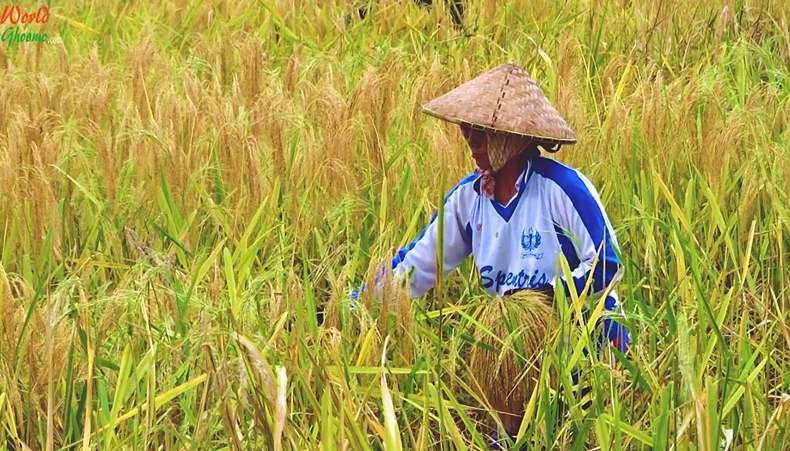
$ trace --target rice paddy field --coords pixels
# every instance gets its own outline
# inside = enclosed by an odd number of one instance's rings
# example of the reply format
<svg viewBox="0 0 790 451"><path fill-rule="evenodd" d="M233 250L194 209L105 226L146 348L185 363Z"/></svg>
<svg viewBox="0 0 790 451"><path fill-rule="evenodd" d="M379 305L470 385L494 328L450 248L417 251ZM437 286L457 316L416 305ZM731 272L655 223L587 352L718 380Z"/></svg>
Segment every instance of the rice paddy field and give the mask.
<svg viewBox="0 0 790 451"><path fill-rule="evenodd" d="M451 187L474 167L458 128L420 113L420 104L505 61L525 67L575 129L579 144L564 147L555 157L582 170L597 186L620 243L626 274L618 287L634 342L628 354L595 350L588 325L601 313L598 299L556 297L557 327L543 355L542 369L517 435L502 445L514 449L790 450L790 6L773 0L466 1L463 30L456 27L444 2L428 8L407 0L371 2L362 20L353 1L51 1L47 22L19 24L18 32L47 33L46 42L2 41L0 47L0 442L8 449L319 449L323 450L488 449L498 419L469 369L469 353L481 331L478 313L487 300L471 259L443 278L429 295L411 302L395 289L383 302L366 293L354 309L347 294L419 232ZM593 306L594 317L586 323L580 312L585 303ZM34 10L34 1L0 5ZM571 385L576 371L589 391ZM15 26L5 19L0 32Z"/></svg>

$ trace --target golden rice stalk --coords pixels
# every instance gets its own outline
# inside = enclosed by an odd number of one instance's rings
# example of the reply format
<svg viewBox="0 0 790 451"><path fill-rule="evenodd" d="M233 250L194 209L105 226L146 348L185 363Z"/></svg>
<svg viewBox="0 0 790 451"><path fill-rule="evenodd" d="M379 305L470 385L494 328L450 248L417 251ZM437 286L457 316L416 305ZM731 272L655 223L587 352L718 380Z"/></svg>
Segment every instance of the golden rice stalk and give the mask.
<svg viewBox="0 0 790 451"><path fill-rule="evenodd" d="M350 301L347 289L348 285L346 277L341 277L333 290L335 294L327 303L325 308L323 330L330 336L337 333L338 342L343 341L356 350L356 364L366 366L375 365L379 348L384 336L389 336L394 353L391 357L394 365L408 365L413 361L414 339L414 321L415 315L413 302L410 296L410 288L405 281L393 276L392 272L378 264L372 264L365 282L366 289L361 294L358 301ZM343 304L352 303L347 320L342 323L340 318ZM329 349L336 349L334 344L329 343Z"/></svg>
<svg viewBox="0 0 790 451"><path fill-rule="evenodd" d="M511 296L493 298L482 310L478 318L479 324L474 333L475 345L471 351L470 366L472 373L492 407L500 413L500 417L508 433L515 435L518 430L525 405L539 378L542 352L547 341L548 333L556 321L552 305L552 298L544 293L532 290L522 290Z"/></svg>
<svg viewBox="0 0 790 451"><path fill-rule="evenodd" d="M394 363L407 365L412 363L414 342L413 331L414 307L410 292L410 287L406 280L395 276L389 270L385 269L379 282L379 287L372 290L379 306L377 323L378 329L382 336L390 336L397 351L394 357ZM376 284L374 275L368 282L372 287Z"/></svg>
<svg viewBox="0 0 790 451"><path fill-rule="evenodd" d="M276 389L275 378L272 370L270 366L260 353L254 343L246 337L237 333L232 334L236 339L251 365L257 372L260 378L262 392L266 400L273 405L276 403Z"/></svg>
<svg viewBox="0 0 790 451"><path fill-rule="evenodd" d="M271 432L271 438L274 451L282 451L282 438L287 416L287 374L284 367L275 367L274 371L253 342L249 338L237 333L232 333L253 369L257 372L258 380L254 383L253 388L260 391L271 414L271 419L268 427ZM263 413L263 405L258 398L253 398L255 408L258 414L257 420L264 422L266 417Z"/></svg>

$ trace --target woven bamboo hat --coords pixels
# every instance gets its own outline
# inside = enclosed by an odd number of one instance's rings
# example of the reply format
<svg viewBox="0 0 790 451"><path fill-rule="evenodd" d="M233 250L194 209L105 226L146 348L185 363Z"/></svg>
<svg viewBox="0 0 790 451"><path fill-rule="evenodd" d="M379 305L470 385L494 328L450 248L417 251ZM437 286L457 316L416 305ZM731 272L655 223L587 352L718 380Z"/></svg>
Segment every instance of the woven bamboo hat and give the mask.
<svg viewBox="0 0 790 451"><path fill-rule="evenodd" d="M575 134L568 124L548 100L536 83L523 68L512 64L505 64L488 71L423 105L423 111L428 114L453 123L466 123L496 132L502 132L531 137L545 142L557 144L572 144L576 142Z"/></svg>

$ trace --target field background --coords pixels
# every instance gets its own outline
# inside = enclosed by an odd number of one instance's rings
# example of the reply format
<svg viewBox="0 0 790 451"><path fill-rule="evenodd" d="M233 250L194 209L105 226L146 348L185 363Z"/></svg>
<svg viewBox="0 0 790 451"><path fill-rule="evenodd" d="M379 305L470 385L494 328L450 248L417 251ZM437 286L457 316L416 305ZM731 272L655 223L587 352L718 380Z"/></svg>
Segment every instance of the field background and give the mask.
<svg viewBox="0 0 790 451"><path fill-rule="evenodd" d="M528 447L628 449L790 449L790 131L790 8L782 1L469 1L466 13L467 34L454 28L443 3L430 10L406 1L381 1L364 20L343 23L354 2L246 1L109 1L54 2L47 25L50 43L0 47L0 440L11 449L365 449L486 448L492 415L468 374L466 359L482 294L471 260L443 279L439 290L412 304L396 297L383 308L369 299L351 311L345 293L418 233L447 190L473 168L458 128L421 114L420 104L489 68L510 61L526 67L573 126L579 141L555 156L587 173L599 190L622 247L627 272L620 287L634 339L630 356L580 357L588 342L575 313L585 299L558 300L567 340L555 340L546 356L544 377L517 440ZM573 367L591 384L593 405L583 410L569 382Z"/></svg>

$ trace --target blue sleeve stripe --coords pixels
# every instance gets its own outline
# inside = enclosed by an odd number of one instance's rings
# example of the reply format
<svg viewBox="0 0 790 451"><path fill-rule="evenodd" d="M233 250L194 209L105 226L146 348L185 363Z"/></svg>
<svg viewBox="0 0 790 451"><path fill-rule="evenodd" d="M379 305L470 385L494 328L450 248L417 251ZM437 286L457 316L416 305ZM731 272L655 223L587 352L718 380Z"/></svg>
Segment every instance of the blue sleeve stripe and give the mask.
<svg viewBox="0 0 790 451"><path fill-rule="evenodd" d="M582 292L590 275L593 277L593 281L591 285L592 292L595 293L605 290L614 278L619 267L619 262L616 257L610 258L605 258L599 259L592 274L589 272L580 277L574 277L574 284L578 294L581 295Z"/></svg>
<svg viewBox="0 0 790 451"><path fill-rule="evenodd" d="M604 278L608 276L608 280L611 280L616 272L612 272L606 276L602 276L600 272L597 271L592 275L593 279L592 288L593 292L599 292L605 289L607 287L603 282ZM582 276L573 278L574 287L578 296L581 296L585 287L590 274L589 272ZM562 280L563 287L567 296L570 292L570 288L565 280Z"/></svg>
<svg viewBox="0 0 790 451"><path fill-rule="evenodd" d="M592 275L593 279L593 292L602 291L611 281L620 266L620 261L613 249L611 236L601 208L599 204L576 171L553 160L545 158L535 158L535 171L556 183L570 199L573 207L579 215L591 239L598 250L604 241L603 249ZM587 276L574 279L577 291L583 290Z"/></svg>
<svg viewBox="0 0 790 451"><path fill-rule="evenodd" d="M418 236L407 245L398 251L392 260L392 269L394 270L399 264L403 262L406 256L424 236L428 229L433 223L436 220L438 212L434 212L429 222L421 231ZM476 180L480 176L474 172L473 172L463 179L456 185L452 188L444 198L445 205L452 195L462 186ZM471 242L471 228L468 223L465 231L469 236L469 242Z"/></svg>
<svg viewBox="0 0 790 451"><path fill-rule="evenodd" d="M616 300L612 294L609 294L606 299L605 302L605 308L610 311L614 311L616 310L618 305Z"/></svg>
<svg viewBox="0 0 790 451"><path fill-rule="evenodd" d="M575 247L568 236L555 224L554 228L563 253L568 263L570 268L575 268L580 264L580 260L576 251Z"/></svg>

